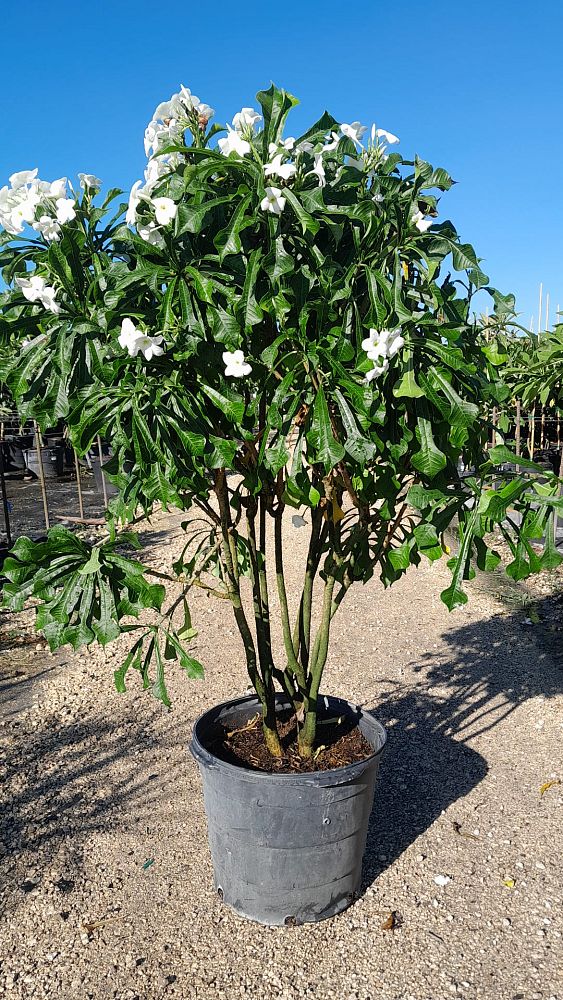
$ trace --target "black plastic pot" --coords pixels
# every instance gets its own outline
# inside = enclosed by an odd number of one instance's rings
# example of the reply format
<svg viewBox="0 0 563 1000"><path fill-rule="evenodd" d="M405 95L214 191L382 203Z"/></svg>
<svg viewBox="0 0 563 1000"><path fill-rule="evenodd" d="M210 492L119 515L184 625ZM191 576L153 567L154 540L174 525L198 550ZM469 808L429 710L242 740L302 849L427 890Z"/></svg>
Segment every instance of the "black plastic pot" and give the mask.
<svg viewBox="0 0 563 1000"><path fill-rule="evenodd" d="M209 750L222 724L236 729L259 711L259 701L253 696L224 703L203 714L195 724L190 748L202 775L210 847L214 868L215 887L225 903L242 915L266 925L289 925L318 921L332 916L347 908L355 899L360 888L362 862L379 763L386 738L384 727L367 713L341 699L322 696L320 717L349 716L357 725L375 752L361 762L333 770L296 774L270 774L225 762ZM288 708L285 699L279 695L278 710Z"/></svg>
<svg viewBox="0 0 563 1000"><path fill-rule="evenodd" d="M57 446L52 447L46 446L41 448L41 456L44 479L51 479L63 474L63 449ZM27 470L36 477L40 477L39 462L39 456L36 448L30 448L24 451Z"/></svg>

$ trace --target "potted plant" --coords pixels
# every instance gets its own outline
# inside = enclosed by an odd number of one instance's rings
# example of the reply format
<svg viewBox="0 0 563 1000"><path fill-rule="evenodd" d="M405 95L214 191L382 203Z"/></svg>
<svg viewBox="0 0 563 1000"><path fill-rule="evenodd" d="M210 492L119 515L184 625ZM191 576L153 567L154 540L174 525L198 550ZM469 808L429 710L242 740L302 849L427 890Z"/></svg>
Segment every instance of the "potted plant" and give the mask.
<svg viewBox="0 0 563 1000"><path fill-rule="evenodd" d="M443 533L456 524L460 543L451 561L452 582L441 596L450 609L466 601L463 579L500 561L486 540L492 527L504 534L515 555L506 570L517 578L555 562L549 539L541 557L532 546L560 504L555 477L536 483L533 464L519 460L520 475L504 469L513 456L505 444L489 449L488 412L504 398L498 347L483 338L470 310L473 293L486 288L503 323L514 302L491 288L474 251L439 214L438 194L453 184L446 171L396 153L397 137L381 128L340 122L326 113L298 138L285 136L285 122L296 99L273 86L257 95L260 111L244 107L226 128L208 124L214 112L185 88L157 108L145 134L146 174L107 221L114 191L97 207L98 180L85 174L76 193L65 179L44 183L30 170L13 176L0 197L3 275L9 286L2 299L0 376L13 394L22 417L46 426L64 417L73 444L83 455L100 433L112 448L105 469L120 490L107 512L108 538L94 545L58 526L39 545L21 537L5 565L4 606L19 608L29 595L38 599L37 623L52 647L110 642L126 631L133 643L114 680L121 691L132 668L157 698L169 705L164 671L174 660L193 678L204 669L190 652L193 629L188 599L194 585L231 604L254 693L211 710L195 726L193 750L203 773L217 886L230 906L251 917L272 924L322 919L348 906L360 886L361 859L384 732L366 711L322 694L332 621L354 583L365 583L376 572L386 587L424 559L437 560L448 550ZM126 551L138 543L127 525L157 502L187 510L185 549L168 574L155 574ZM283 557L298 532L309 535L300 595L287 593ZM269 608L272 585L277 588L284 648L273 648ZM181 586L166 606L163 580ZM520 529L508 513L519 511Z"/></svg>

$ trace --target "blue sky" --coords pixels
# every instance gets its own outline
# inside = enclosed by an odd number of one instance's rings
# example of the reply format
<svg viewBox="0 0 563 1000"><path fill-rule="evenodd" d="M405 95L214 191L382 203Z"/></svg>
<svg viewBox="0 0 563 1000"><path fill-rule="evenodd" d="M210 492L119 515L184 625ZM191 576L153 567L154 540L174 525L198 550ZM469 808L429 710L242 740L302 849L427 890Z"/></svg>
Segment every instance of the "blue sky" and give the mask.
<svg viewBox="0 0 563 1000"><path fill-rule="evenodd" d="M286 0L277 4L237 1L194 5L176 0L103 0L85 5L59 0L27 0L24 9L10 3L2 11L4 39L15 39L17 44L3 45L0 96L0 186L14 170L38 166L44 180L85 171L100 175L105 185L128 188L144 169L143 130L156 104L184 84L216 109L218 121L229 121L240 106L253 104L255 92L275 80L302 100L292 117L291 134L314 121L325 108L341 121L373 122L400 135L403 156L419 155L447 169L459 183L443 199L441 213L454 221L463 239L473 243L494 286L515 293L524 324L538 312L538 282L550 296L552 320L558 302L563 310L563 80L560 68L563 31L563 5L557 0L533 4L525 0L462 3L458 0L344 3L333 0Z"/></svg>

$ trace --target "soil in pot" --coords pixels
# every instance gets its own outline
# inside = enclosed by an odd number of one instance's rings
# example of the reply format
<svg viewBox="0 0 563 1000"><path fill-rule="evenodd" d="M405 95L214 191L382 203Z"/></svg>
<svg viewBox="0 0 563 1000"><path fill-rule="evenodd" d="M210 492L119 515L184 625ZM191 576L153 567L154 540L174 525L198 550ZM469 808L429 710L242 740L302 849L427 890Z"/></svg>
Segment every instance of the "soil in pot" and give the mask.
<svg viewBox="0 0 563 1000"><path fill-rule="evenodd" d="M225 762L262 772L282 774L315 772L335 769L362 761L373 754L373 748L358 728L355 719L344 716L335 719L321 720L318 725L316 746L312 758L304 759L299 756L297 744L297 723L295 715L289 711L278 713L278 729L284 754L282 758L273 758L265 746L262 732L261 717L259 712L243 726L232 729L219 725L213 741L209 743L209 750Z"/></svg>

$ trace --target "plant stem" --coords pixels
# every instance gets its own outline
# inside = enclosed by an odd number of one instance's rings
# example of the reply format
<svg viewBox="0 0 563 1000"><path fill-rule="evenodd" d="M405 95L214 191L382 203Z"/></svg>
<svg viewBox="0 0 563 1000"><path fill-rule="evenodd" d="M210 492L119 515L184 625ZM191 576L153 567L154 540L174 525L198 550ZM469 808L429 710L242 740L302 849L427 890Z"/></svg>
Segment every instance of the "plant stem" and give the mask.
<svg viewBox="0 0 563 1000"><path fill-rule="evenodd" d="M252 500L247 509L248 539L251 563L256 631L259 658L264 690L263 715L263 728L265 743L271 754L277 757L283 756L277 729L275 706L275 692L273 680L273 660L271 642L267 585L264 566L265 552L257 550L255 525L256 505ZM261 535L262 544L265 549L265 530Z"/></svg>
<svg viewBox="0 0 563 1000"><path fill-rule="evenodd" d="M323 608L321 621L314 644L309 673L310 677L307 709L303 725L300 730L298 739L299 753L304 758L311 758L316 734L317 716L317 700L324 667L326 662L328 651L332 613L332 597L336 580L334 575L327 575L325 583L323 598Z"/></svg>
<svg viewBox="0 0 563 1000"><path fill-rule="evenodd" d="M275 543L275 562L277 586L280 604L282 629L287 661L287 671L294 675L297 682L299 694L298 699L292 698L296 712L300 711L306 697L306 688L305 671L296 656L291 631L284 571L283 556L282 519L285 505L281 501L275 515L274 531Z"/></svg>
<svg viewBox="0 0 563 1000"><path fill-rule="evenodd" d="M306 671L309 661L309 653L311 626L311 616L314 581L320 560L322 549L321 539L324 544L324 530L322 530L322 511L317 508L312 511L311 515L312 523L305 572L305 576L296 630L297 634L294 638L294 648L297 657L300 649L300 659Z"/></svg>
<svg viewBox="0 0 563 1000"><path fill-rule="evenodd" d="M255 645L242 603L240 592L236 543L231 534L231 521L224 468L216 471L215 482L215 490L218 500L223 540L223 551L229 582L229 587L235 620L244 645L248 672L252 684L255 689L262 704L264 713L266 700L264 685L260 676L258 668Z"/></svg>

